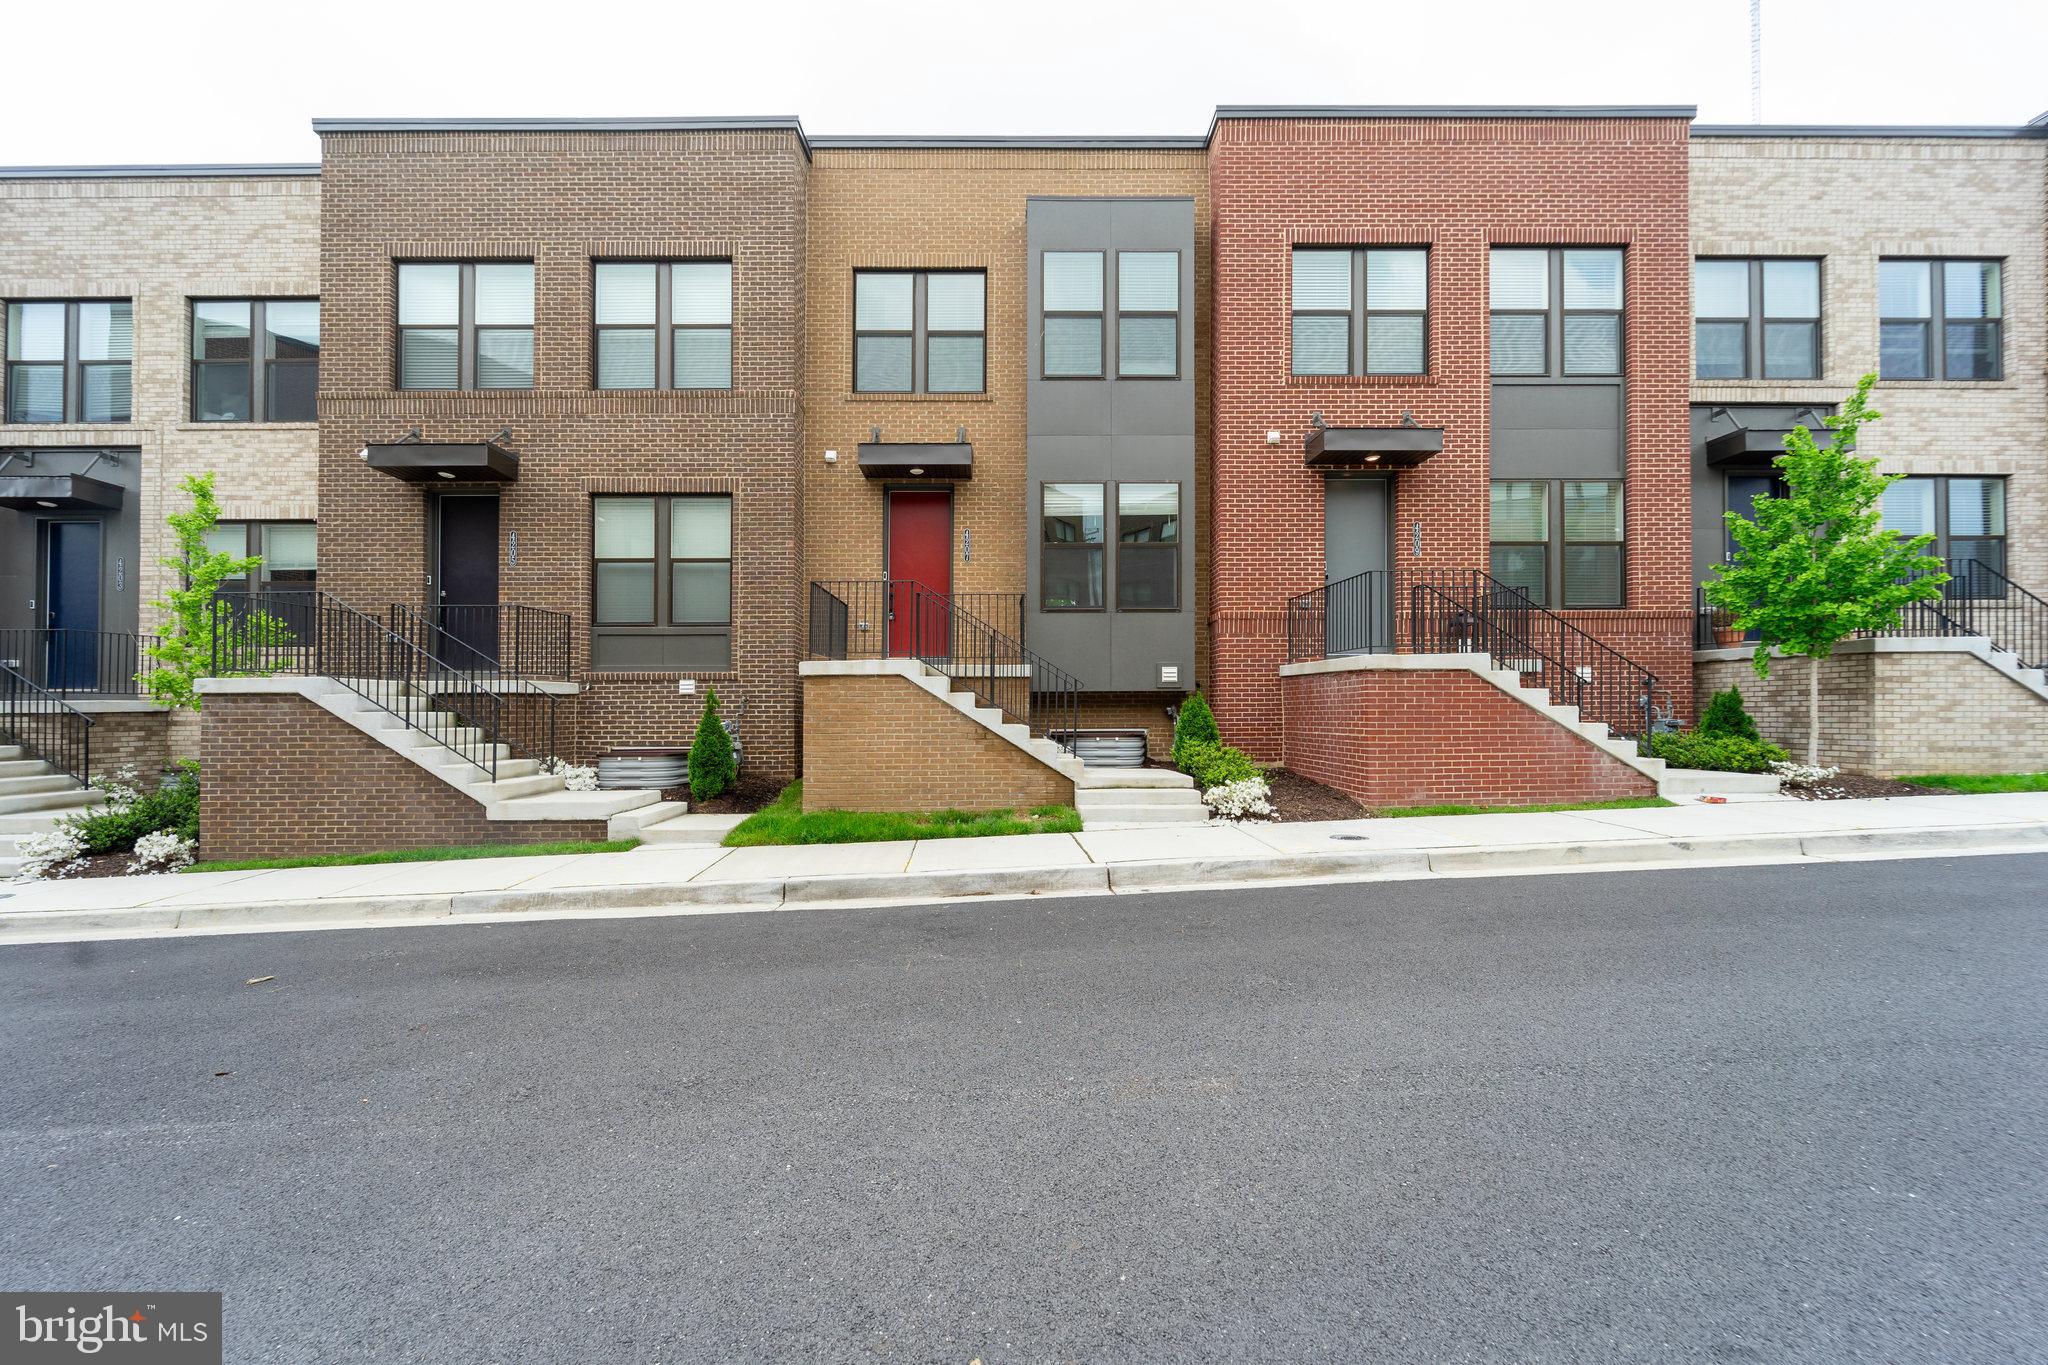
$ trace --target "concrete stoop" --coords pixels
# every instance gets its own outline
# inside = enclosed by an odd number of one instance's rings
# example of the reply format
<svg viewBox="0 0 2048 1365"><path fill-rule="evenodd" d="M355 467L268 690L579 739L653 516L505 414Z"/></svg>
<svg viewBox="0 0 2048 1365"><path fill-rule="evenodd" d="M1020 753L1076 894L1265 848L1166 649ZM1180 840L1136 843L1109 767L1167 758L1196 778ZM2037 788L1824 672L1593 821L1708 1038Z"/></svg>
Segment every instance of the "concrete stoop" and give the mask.
<svg viewBox="0 0 2048 1365"><path fill-rule="evenodd" d="M20 844L25 838L55 829L61 820L104 803L105 796L28 754L20 745L0 745L0 881L12 877L21 865Z"/></svg>
<svg viewBox="0 0 2048 1365"><path fill-rule="evenodd" d="M1000 708L984 705L971 690L956 690L952 677L942 670L908 658L840 661L804 661L798 668L804 676L900 676L1072 782L1084 829L1205 823L1209 813L1188 775L1165 769L1090 768L1048 738L1033 735L1027 725L1010 720Z"/></svg>
<svg viewBox="0 0 2048 1365"><path fill-rule="evenodd" d="M542 773L537 760L513 758L505 745L495 746L496 778L445 745L475 743L482 735L450 713L430 711L416 717L414 727L340 680L322 677L201 678L197 689L206 696L225 693L298 695L346 723L375 742L404 757L483 807L487 821L605 821L611 839L640 837L644 829L685 813L686 803L664 801L654 790L569 791L563 778ZM355 684L393 705L404 698L403 684L363 684Z"/></svg>

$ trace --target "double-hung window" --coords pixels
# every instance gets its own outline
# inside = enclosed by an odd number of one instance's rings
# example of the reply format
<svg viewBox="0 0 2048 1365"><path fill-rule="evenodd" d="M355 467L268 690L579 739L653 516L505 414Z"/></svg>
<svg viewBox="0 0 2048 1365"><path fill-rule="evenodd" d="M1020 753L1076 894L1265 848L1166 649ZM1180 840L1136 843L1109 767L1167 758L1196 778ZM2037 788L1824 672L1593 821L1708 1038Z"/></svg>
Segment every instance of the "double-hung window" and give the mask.
<svg viewBox="0 0 2048 1365"><path fill-rule="evenodd" d="M1946 591L1953 597L2003 598L2006 566L2006 481L2004 477L1910 476L1889 484L1882 499L1882 525L1905 538L1931 533L1936 539L1926 552L1949 562L1953 581ZM1977 564L1991 573L1972 572Z"/></svg>
<svg viewBox="0 0 2048 1365"><path fill-rule="evenodd" d="M1888 380L1990 381L2002 378L2002 264L1994 260L1883 259L1879 264L1880 372Z"/></svg>
<svg viewBox="0 0 2048 1365"><path fill-rule="evenodd" d="M1117 484L1118 540L1116 602L1119 611L1167 611L1179 609L1181 545L1180 484L1125 482Z"/></svg>
<svg viewBox="0 0 2048 1365"><path fill-rule="evenodd" d="M123 423L132 418L133 310L129 300L14 302L7 306L6 369L6 417L11 423Z"/></svg>
<svg viewBox="0 0 2048 1365"><path fill-rule="evenodd" d="M530 262L405 262L398 265L398 377L400 389L447 390L532 389L534 382L534 265Z"/></svg>
<svg viewBox="0 0 2048 1365"><path fill-rule="evenodd" d="M854 274L854 390L873 393L981 393L986 388L986 274L979 270L921 271L861 270Z"/></svg>
<svg viewBox="0 0 2048 1365"><path fill-rule="evenodd" d="M1694 262L1695 368L1698 379L1812 379L1820 376L1820 262L1816 259L1700 258Z"/></svg>
<svg viewBox="0 0 2048 1365"><path fill-rule="evenodd" d="M1175 251L1121 251L1117 252L1118 322L1118 378L1177 378L1179 373L1180 254Z"/></svg>
<svg viewBox="0 0 2048 1365"><path fill-rule="evenodd" d="M1618 248L1538 248L1496 247L1491 250L1489 282L1491 371L1496 377L1614 377L1622 373L1624 350L1624 252Z"/></svg>
<svg viewBox="0 0 2048 1365"><path fill-rule="evenodd" d="M730 667L732 606L732 498L725 493L660 496L593 497L593 663L598 668L639 667L721 671Z"/></svg>
<svg viewBox="0 0 2048 1365"><path fill-rule="evenodd" d="M310 422L316 419L319 346L319 303L313 300L195 300L192 305L192 419L197 422Z"/></svg>
<svg viewBox="0 0 2048 1365"><path fill-rule="evenodd" d="M1615 480L1538 479L1494 481L1490 499L1491 575L1503 585L1524 591L1535 605L1568 609L1621 607L1625 601L1623 484Z"/></svg>
<svg viewBox="0 0 2048 1365"><path fill-rule="evenodd" d="M205 534L206 549L240 559L259 555L262 561L253 574L223 581L222 592L235 595L259 592L313 592L317 587L317 525L312 522L255 521L221 521Z"/></svg>
<svg viewBox="0 0 2048 1365"><path fill-rule="evenodd" d="M1041 529L1040 566L1041 608L1046 611L1101 610L1105 604L1105 485L1098 483L1047 483L1041 486Z"/></svg>
<svg viewBox="0 0 2048 1365"><path fill-rule="evenodd" d="M732 267L729 261L680 261L676 262L599 262L594 265L595 386L600 389L725 389L732 388L733 342L732 319Z"/></svg>
<svg viewBox="0 0 2048 1365"><path fill-rule="evenodd" d="M1426 369L1427 301L1427 250L1420 248L1343 249L1296 247L1292 261L1292 373L1298 375L1423 374Z"/></svg>
<svg viewBox="0 0 2048 1365"><path fill-rule="evenodd" d="M1041 284L1042 294L1041 368L1044 379L1098 379L1104 377L1104 348L1105 254L1100 251L1047 251L1042 254Z"/></svg>

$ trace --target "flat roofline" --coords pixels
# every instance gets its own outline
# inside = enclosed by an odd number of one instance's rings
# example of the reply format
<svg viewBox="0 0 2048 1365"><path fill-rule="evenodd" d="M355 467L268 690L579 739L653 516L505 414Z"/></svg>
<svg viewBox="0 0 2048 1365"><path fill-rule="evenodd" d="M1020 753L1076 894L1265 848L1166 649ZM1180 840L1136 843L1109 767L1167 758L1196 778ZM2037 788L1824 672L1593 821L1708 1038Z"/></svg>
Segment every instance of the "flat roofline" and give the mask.
<svg viewBox="0 0 2048 1365"><path fill-rule="evenodd" d="M534 117L409 118L316 118L311 121L315 135L366 133L449 132L585 132L596 133L680 131L785 131L794 133L808 157L811 143L796 115L763 115L759 116L538 118Z"/></svg>
<svg viewBox="0 0 2048 1365"><path fill-rule="evenodd" d="M0 179L15 180L216 178L269 178L318 177L320 170L318 163L262 163L254 164L103 165L99 166L26 166L0 167Z"/></svg>
<svg viewBox="0 0 2048 1365"><path fill-rule="evenodd" d="M1209 140L1201 135L1122 136L1010 135L921 136L915 135L823 135L810 139L814 148L837 150L886 150L890 149L951 150L1018 149L1027 150L1202 150Z"/></svg>
<svg viewBox="0 0 2048 1365"><path fill-rule="evenodd" d="M1763 124L1713 125L1695 124L1691 130L1694 137L1829 138L2006 138L2048 137L2048 126L2038 122L2022 125L1775 125Z"/></svg>

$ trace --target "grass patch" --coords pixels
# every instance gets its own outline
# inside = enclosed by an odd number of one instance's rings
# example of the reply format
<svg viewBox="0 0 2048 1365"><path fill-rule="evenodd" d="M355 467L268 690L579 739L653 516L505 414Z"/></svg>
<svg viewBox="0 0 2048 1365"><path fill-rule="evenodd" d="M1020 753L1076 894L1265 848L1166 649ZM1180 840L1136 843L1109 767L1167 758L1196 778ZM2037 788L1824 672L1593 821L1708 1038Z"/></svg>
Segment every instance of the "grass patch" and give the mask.
<svg viewBox="0 0 2048 1365"><path fill-rule="evenodd" d="M1677 803L1661 797L1630 797L1591 802L1539 804L1489 807L1453 804L1381 809L1371 812L1375 818L1402 818L1432 816L1458 816L1467 815L1640 809L1673 806Z"/></svg>
<svg viewBox="0 0 2048 1365"><path fill-rule="evenodd" d="M427 848L353 854L313 855L267 859L225 860L195 863L182 870L189 873L484 859L521 856L541 856L623 852L639 846L639 839L601 841L567 841L519 845L488 845Z"/></svg>
<svg viewBox="0 0 2048 1365"><path fill-rule="evenodd" d="M800 780L787 786L771 805L753 814L727 834L723 841L726 847L852 843L900 840L984 837L1021 834L1080 831L1082 821L1073 806L1045 805L1022 812L1004 811L973 813L951 810L927 813L826 811L803 812Z"/></svg>
<svg viewBox="0 0 2048 1365"><path fill-rule="evenodd" d="M1956 774L1936 774L1901 777L1895 780L1910 784L1944 788L1964 793L2048 792L2048 772L1982 775Z"/></svg>

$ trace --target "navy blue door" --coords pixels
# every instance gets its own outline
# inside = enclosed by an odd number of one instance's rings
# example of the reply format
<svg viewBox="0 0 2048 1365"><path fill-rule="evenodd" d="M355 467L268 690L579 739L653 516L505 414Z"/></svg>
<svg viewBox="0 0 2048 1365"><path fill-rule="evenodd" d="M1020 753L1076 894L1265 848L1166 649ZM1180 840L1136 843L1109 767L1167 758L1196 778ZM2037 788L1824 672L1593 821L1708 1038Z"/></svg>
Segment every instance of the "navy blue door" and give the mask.
<svg viewBox="0 0 2048 1365"><path fill-rule="evenodd" d="M51 630L47 648L45 685L54 689L85 690L96 688L98 681L98 633L100 620L100 525L82 522L52 522L48 524L47 558L48 574L46 601L47 623Z"/></svg>

